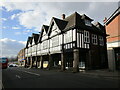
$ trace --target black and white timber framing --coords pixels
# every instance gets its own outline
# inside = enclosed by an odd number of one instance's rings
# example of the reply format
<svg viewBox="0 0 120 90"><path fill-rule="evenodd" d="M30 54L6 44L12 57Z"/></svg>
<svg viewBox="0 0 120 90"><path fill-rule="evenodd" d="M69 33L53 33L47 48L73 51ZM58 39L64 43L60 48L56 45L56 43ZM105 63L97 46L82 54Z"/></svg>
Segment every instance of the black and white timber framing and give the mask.
<svg viewBox="0 0 120 90"><path fill-rule="evenodd" d="M49 69L55 66L59 66L61 67L61 70L65 70L67 66L67 68L73 68L74 73L75 72L78 72L80 68L85 67L86 70L93 69L107 68L107 64L106 39L106 34L104 26L102 25L98 22L95 24L90 23L93 21L93 20L84 14L82 15L76 12L65 18L65 14L63 19L60 19L53 17L52 18L49 26L45 25L42 26L41 31L39 34L34 34L30 37L28 37L28 38L25 51L26 63L26 65L32 67L34 66L38 68L43 68L43 63L44 61L48 61L48 67ZM61 62L60 65L59 64L59 62Z"/></svg>

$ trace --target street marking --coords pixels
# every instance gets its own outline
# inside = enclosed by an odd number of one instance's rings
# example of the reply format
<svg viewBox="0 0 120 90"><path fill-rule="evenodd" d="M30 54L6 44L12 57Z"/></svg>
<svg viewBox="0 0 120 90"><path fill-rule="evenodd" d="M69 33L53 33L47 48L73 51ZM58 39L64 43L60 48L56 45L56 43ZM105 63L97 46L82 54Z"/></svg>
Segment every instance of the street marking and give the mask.
<svg viewBox="0 0 120 90"><path fill-rule="evenodd" d="M22 78L18 75L16 75L17 78Z"/></svg>
<svg viewBox="0 0 120 90"><path fill-rule="evenodd" d="M30 72L26 71L22 71L24 72L35 75L40 76L40 74Z"/></svg>
<svg viewBox="0 0 120 90"><path fill-rule="evenodd" d="M2 83L2 90L6 90L5 89L3 85Z"/></svg>
<svg viewBox="0 0 120 90"><path fill-rule="evenodd" d="M26 69L31 69L31 67L30 67Z"/></svg>
<svg viewBox="0 0 120 90"><path fill-rule="evenodd" d="M40 76L40 74L34 73L32 72L19 70L18 69L16 70L20 71L31 74L35 75Z"/></svg>
<svg viewBox="0 0 120 90"><path fill-rule="evenodd" d="M0 81L0 87L1 85L0 89L2 90L6 90L5 89L1 80Z"/></svg>

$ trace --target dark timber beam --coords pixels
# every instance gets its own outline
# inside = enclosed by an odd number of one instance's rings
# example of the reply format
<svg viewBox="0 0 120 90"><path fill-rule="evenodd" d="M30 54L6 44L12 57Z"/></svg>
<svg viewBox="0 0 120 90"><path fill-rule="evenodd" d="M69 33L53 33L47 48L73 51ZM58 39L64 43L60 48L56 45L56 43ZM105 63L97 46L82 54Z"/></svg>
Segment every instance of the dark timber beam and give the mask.
<svg viewBox="0 0 120 90"><path fill-rule="evenodd" d="M92 67L91 55L91 51L88 51L86 54L86 61L85 66L85 70L90 70Z"/></svg>
<svg viewBox="0 0 120 90"><path fill-rule="evenodd" d="M40 56L40 60L41 64L40 62L41 66L40 64L40 69L43 69L43 60L42 56Z"/></svg>
<svg viewBox="0 0 120 90"><path fill-rule="evenodd" d="M26 68L27 66L27 58L26 56L25 61L24 67Z"/></svg>
<svg viewBox="0 0 120 90"><path fill-rule="evenodd" d="M48 69L50 70L52 68L53 64L53 62L51 54L49 54L49 58Z"/></svg>
<svg viewBox="0 0 120 90"><path fill-rule="evenodd" d="M30 68L34 67L33 66L33 60L31 55L30 60Z"/></svg>
<svg viewBox="0 0 120 90"><path fill-rule="evenodd" d="M61 70L64 71L65 69L65 56L63 50L61 53Z"/></svg>
<svg viewBox="0 0 120 90"><path fill-rule="evenodd" d="M37 55L35 58L36 64L36 68L38 68L38 66Z"/></svg>
<svg viewBox="0 0 120 90"><path fill-rule="evenodd" d="M79 49L74 49L73 53L74 57L73 70L73 72L79 72Z"/></svg>
<svg viewBox="0 0 120 90"><path fill-rule="evenodd" d="M39 56L37 57L38 61L38 68L40 68L40 64L41 66L40 62L41 63L40 61L40 57Z"/></svg>

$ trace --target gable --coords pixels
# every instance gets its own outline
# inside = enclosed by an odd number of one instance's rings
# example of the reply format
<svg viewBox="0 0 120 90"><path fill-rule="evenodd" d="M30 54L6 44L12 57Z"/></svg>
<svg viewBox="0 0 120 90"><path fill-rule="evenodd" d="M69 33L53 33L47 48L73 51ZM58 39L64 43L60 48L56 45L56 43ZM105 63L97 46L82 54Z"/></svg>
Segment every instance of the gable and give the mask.
<svg viewBox="0 0 120 90"><path fill-rule="evenodd" d="M53 22L52 29L53 32L55 30L58 29L56 24Z"/></svg>
<svg viewBox="0 0 120 90"><path fill-rule="evenodd" d="M35 43L34 37L32 40L32 45L36 44Z"/></svg>
<svg viewBox="0 0 120 90"><path fill-rule="evenodd" d="M41 41L41 32L38 37L38 43L42 42Z"/></svg>
<svg viewBox="0 0 120 90"><path fill-rule="evenodd" d="M50 38L51 37L58 34L59 33L61 33L61 31L58 27L54 20L53 21L50 28L49 33Z"/></svg>
<svg viewBox="0 0 120 90"><path fill-rule="evenodd" d="M46 35L42 37L41 41L48 39L48 36Z"/></svg>
<svg viewBox="0 0 120 90"><path fill-rule="evenodd" d="M48 35L45 30L46 29L43 29L42 38L41 36L41 41L46 40L44 39L48 39Z"/></svg>
<svg viewBox="0 0 120 90"><path fill-rule="evenodd" d="M59 31L57 32L62 32L63 28L64 29L68 22L64 20L58 19L54 17L53 17L50 23L48 31L48 35L50 36L51 32L55 30Z"/></svg>
<svg viewBox="0 0 120 90"><path fill-rule="evenodd" d="M26 49L28 46L30 37L29 36L26 44Z"/></svg>
<svg viewBox="0 0 120 90"><path fill-rule="evenodd" d="M31 45L31 41L32 37L28 37L28 39L26 47L30 47Z"/></svg>
<svg viewBox="0 0 120 90"><path fill-rule="evenodd" d="M28 43L28 47L32 46L31 45L29 41Z"/></svg>
<svg viewBox="0 0 120 90"><path fill-rule="evenodd" d="M41 42L44 38L45 34L46 34L44 29L43 28L40 36L40 40Z"/></svg>
<svg viewBox="0 0 120 90"><path fill-rule="evenodd" d="M43 32L42 36L45 36L46 34L45 30L43 28Z"/></svg>

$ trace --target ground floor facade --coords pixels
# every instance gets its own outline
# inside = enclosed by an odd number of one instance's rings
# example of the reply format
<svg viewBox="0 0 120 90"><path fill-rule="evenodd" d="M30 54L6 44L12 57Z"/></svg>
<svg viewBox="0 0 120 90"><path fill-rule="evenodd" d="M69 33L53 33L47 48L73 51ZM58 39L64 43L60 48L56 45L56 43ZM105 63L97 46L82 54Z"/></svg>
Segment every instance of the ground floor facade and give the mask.
<svg viewBox="0 0 120 90"><path fill-rule="evenodd" d="M108 50L108 60L109 70L112 71L120 70L120 47L115 47L117 48L108 48L107 52Z"/></svg>
<svg viewBox="0 0 120 90"><path fill-rule="evenodd" d="M120 68L120 41L114 41L116 42L111 42L107 43L107 47L108 59L109 70L111 71L115 71L118 70L119 72Z"/></svg>
<svg viewBox="0 0 120 90"><path fill-rule="evenodd" d="M80 72L78 71L83 70L98 69L107 68L107 65L106 58L103 54L103 56L101 56L100 51L101 50L96 51L87 49L67 49L69 50L65 50L58 53L50 53L43 55L30 56L26 57L25 66L26 67L32 67L30 68L34 67L43 69L44 68L48 68L49 70L53 68L56 68L62 70L62 71L70 69L74 71L72 72ZM102 50L101 52L102 54L103 52Z"/></svg>

